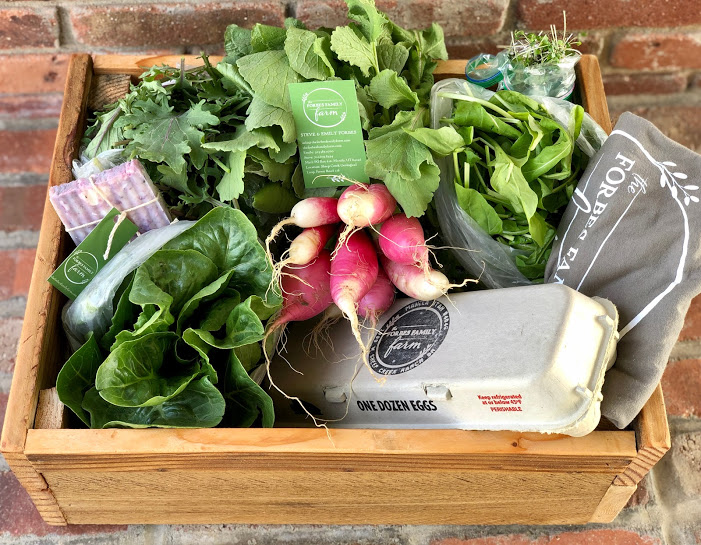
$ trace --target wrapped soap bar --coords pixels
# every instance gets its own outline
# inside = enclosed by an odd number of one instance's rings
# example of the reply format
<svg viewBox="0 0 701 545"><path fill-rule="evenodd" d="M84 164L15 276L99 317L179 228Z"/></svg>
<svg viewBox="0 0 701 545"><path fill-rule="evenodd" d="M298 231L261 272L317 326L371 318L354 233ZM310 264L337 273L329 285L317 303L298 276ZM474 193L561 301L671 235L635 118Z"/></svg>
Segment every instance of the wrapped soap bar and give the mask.
<svg viewBox="0 0 701 545"><path fill-rule="evenodd" d="M99 173L88 178L79 179L69 183L51 187L49 193L49 199L66 229L75 243L79 244L105 216L113 207L124 213L138 228L140 233L169 225L171 219L159 190L155 187L147 173L139 161L135 159Z"/></svg>

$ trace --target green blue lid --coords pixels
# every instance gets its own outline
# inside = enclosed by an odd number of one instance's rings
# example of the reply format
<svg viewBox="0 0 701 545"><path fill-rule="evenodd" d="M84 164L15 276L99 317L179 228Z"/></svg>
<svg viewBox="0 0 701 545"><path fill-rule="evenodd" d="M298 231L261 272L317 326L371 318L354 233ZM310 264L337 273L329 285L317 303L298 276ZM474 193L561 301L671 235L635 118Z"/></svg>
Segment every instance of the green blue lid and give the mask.
<svg viewBox="0 0 701 545"><path fill-rule="evenodd" d="M501 82L504 77L500 69L500 64L497 56L489 54L479 54L469 60L465 69L465 74L468 81L481 87L488 88Z"/></svg>

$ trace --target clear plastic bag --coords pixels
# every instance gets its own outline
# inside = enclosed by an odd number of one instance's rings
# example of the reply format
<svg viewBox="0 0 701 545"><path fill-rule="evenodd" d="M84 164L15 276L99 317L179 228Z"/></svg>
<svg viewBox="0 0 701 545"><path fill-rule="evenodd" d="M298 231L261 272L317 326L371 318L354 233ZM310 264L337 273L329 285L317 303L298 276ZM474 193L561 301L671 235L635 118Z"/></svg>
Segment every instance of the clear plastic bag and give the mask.
<svg viewBox="0 0 701 545"><path fill-rule="evenodd" d="M525 66L516 62L508 62L502 69L503 77L503 85L505 89L516 91L528 96L551 97L568 98L573 91L576 79L574 68L581 56L578 52L569 55L557 63L548 63L531 66Z"/></svg>
<svg viewBox="0 0 701 545"><path fill-rule="evenodd" d="M77 350L87 339L90 332L94 332L99 337L109 329L114 312L113 300L119 287L127 276L169 241L196 223L193 221L176 221L165 227L149 231L128 244L107 263L73 302L69 302L63 309L63 324L73 351Z"/></svg>
<svg viewBox="0 0 701 545"><path fill-rule="evenodd" d="M520 252L496 241L477 224L458 204L455 188L452 181L454 177L454 168L451 157L437 159L441 174L440 185L434 196L441 230L447 245L459 249L453 250L458 261L472 274L489 288L498 288L532 284L517 268L515 258ZM431 97L431 118L432 128L441 128L441 118L451 116L454 102L452 98L439 96L439 92L474 96L488 101L494 93L461 79L448 79L436 83L433 87ZM589 115L585 113L580 134L576 143L587 156L592 157L607 138L606 134ZM565 100L548 97L530 97L543 104L553 118L566 128L573 134L571 124L573 104Z"/></svg>
<svg viewBox="0 0 701 545"><path fill-rule="evenodd" d="M127 158L123 149L111 149L102 152L95 157L91 159L84 155L73 161L72 170L75 179L87 178L126 162Z"/></svg>

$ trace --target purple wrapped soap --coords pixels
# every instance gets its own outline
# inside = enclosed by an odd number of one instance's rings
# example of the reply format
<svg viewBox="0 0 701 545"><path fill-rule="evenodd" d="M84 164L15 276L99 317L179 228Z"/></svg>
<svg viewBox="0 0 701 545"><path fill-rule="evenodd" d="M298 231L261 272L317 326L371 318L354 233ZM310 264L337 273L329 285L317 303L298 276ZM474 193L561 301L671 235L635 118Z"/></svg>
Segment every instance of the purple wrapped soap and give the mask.
<svg viewBox="0 0 701 545"><path fill-rule="evenodd" d="M79 179L69 183L51 187L49 191L49 198L60 219L76 245L80 243L105 216L113 207L124 213L138 228L140 233L168 225L172 221L162 197L139 161L135 159L99 173L89 178Z"/></svg>

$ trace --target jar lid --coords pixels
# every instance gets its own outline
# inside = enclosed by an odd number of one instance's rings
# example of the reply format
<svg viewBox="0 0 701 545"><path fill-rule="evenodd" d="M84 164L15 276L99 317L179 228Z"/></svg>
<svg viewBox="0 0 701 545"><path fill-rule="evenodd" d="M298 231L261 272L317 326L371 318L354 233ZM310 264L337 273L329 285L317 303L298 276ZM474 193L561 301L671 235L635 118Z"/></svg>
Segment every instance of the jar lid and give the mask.
<svg viewBox="0 0 701 545"><path fill-rule="evenodd" d="M468 61L465 70L466 79L470 82L484 88L490 87L502 81L503 75L500 69L498 57L490 54L479 54Z"/></svg>

